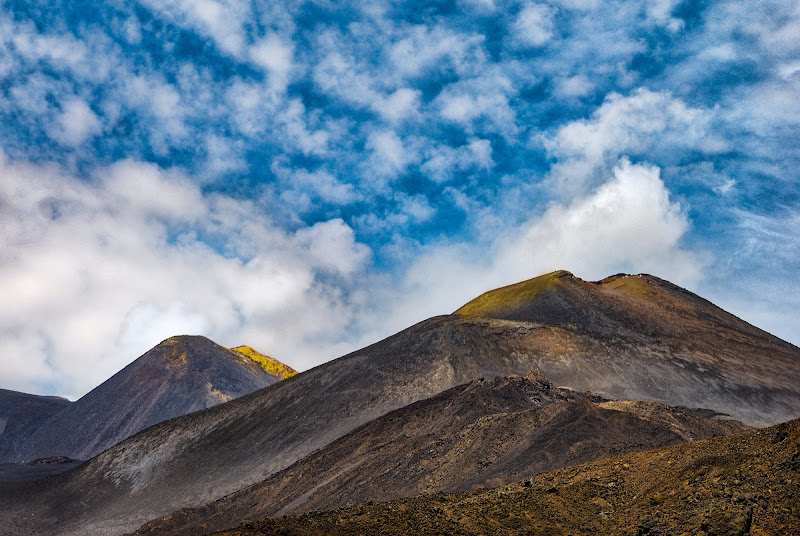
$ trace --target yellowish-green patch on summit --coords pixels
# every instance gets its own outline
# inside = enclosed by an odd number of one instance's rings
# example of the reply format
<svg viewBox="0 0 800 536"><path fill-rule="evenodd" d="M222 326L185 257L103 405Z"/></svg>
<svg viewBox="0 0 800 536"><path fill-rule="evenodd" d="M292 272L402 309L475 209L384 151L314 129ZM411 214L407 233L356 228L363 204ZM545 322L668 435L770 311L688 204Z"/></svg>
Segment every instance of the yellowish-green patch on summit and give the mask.
<svg viewBox="0 0 800 536"><path fill-rule="evenodd" d="M244 345L231 348L231 350L244 356L256 362L266 372L276 377L280 380L284 380L297 374L297 371L285 364L269 356L260 353L249 346Z"/></svg>
<svg viewBox="0 0 800 536"><path fill-rule="evenodd" d="M574 277L571 273L565 270L558 270L532 279L486 292L458 309L454 314L466 316L490 316L513 309L524 304L538 294L551 289L561 284L563 278Z"/></svg>

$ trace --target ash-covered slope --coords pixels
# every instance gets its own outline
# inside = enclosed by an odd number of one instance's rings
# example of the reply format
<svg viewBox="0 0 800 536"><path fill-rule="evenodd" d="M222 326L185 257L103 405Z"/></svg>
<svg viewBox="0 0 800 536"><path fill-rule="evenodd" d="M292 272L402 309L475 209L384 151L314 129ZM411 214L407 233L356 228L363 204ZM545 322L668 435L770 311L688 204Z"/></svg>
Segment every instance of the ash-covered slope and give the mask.
<svg viewBox="0 0 800 536"><path fill-rule="evenodd" d="M544 276L544 286L563 285L576 290L564 298L557 293L541 304L542 316L505 319L507 306L462 308L458 314L432 318L368 347L231 402L156 425L106 451L79 468L41 483L0 487L0 528L11 527L11 534L115 534L137 529L142 523L185 507L200 506L263 480L358 427L386 413L476 378L525 374L538 367L555 385L597 392L609 398L656 401L690 407L708 407L754 425L776 422L800 415L800 350L747 324L687 292L652 277L615 277L604 283L585 283L563 272ZM516 313L541 294L511 292ZM633 288L615 288L612 281L633 279Z"/></svg>
<svg viewBox="0 0 800 536"><path fill-rule="evenodd" d="M52 396L41 396L0 389L0 463L10 460L12 454L18 449L21 442L27 439L34 430L51 416L63 410L71 405L70 401L64 398Z"/></svg>
<svg viewBox="0 0 800 536"><path fill-rule="evenodd" d="M493 327L486 322L449 316L432 318L368 347L222 405L160 423L116 445L72 471L40 482L0 484L0 533L21 534L111 535L135 530L145 522L184 507L200 506L260 481L367 422L390 411L431 396L475 378L524 374L536 368L536 356L547 347L538 345L535 351L514 351L505 343L510 331Z"/></svg>
<svg viewBox="0 0 800 536"><path fill-rule="evenodd" d="M800 421L795 420L774 427L623 456L550 472L507 486L455 495L437 494L383 503L364 504L341 510L281 518L246 524L236 529L222 532L218 536L337 536L430 534L461 536L516 536L520 534L563 536L582 534L668 536L685 534L715 536L800 535Z"/></svg>
<svg viewBox="0 0 800 536"><path fill-rule="evenodd" d="M656 403L605 402L594 396L554 387L539 373L521 377L501 377L490 380L476 380L392 412L365 425L262 482L202 508L182 510L146 524L136 534L157 536L206 534L265 517L332 509L369 501L383 501L441 491L452 492L506 484L550 470L633 451L651 449L692 440L744 431L750 428L736 421L715 419L712 412L673 407Z"/></svg>
<svg viewBox="0 0 800 536"><path fill-rule="evenodd" d="M800 416L800 349L743 321L693 293L651 275L616 275L597 282L584 281L565 271L558 271L517 284L487 292L455 311L458 316L510 323L519 326L545 326L561 331L539 366L555 384L579 390L588 389L612 398L635 400L655 400L669 404L709 408L756 426L774 424Z"/></svg>
<svg viewBox="0 0 800 536"><path fill-rule="evenodd" d="M259 362L242 354L222 347L204 337L196 336L178 336L165 340L80 399L52 416L34 430L6 455L5 461L19 462L52 456L66 456L86 460L128 437L161 421L222 403L279 381L279 376L267 371Z"/></svg>

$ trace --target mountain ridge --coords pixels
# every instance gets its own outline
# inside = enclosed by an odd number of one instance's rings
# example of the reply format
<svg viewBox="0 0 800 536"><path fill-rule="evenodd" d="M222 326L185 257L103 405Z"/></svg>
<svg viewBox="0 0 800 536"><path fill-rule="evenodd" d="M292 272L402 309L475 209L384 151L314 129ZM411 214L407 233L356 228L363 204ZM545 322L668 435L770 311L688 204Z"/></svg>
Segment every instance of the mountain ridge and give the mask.
<svg viewBox="0 0 800 536"><path fill-rule="evenodd" d="M72 458L87 459L140 431L161 421L227 401L278 381L278 376L270 373L258 362L249 357L222 347L204 337L183 335L166 339L72 404L49 417L29 433L12 453L8 454L6 461L20 462L51 456L67 456Z"/></svg>
<svg viewBox="0 0 800 536"><path fill-rule="evenodd" d="M51 479L46 490L35 486L0 489L0 505L24 504L29 510L45 503L51 510L37 510L36 525L25 525L24 533L67 534L116 534L133 530L149 520L183 508L201 506L263 480L366 423L392 411L478 377L523 375L538 367L555 385L582 392L587 389L606 398L653 401L679 406L708 408L758 426L800 415L800 349L748 327L732 316L707 308L706 302L693 302L656 284L635 289L654 291L659 299L642 300L627 292L569 280L566 294L540 294L534 312L541 317L493 318L455 314L430 318L376 343L225 404L163 422L133 436L72 471ZM661 325L674 319L677 325ZM530 308L515 313L530 314Z"/></svg>

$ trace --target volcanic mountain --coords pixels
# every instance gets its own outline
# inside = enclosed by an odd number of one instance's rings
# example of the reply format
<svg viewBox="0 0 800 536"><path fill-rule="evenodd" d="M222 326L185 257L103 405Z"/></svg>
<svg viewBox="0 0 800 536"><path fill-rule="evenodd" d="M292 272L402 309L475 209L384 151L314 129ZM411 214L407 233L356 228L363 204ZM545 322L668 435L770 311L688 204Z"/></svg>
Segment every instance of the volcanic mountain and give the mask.
<svg viewBox="0 0 800 536"><path fill-rule="evenodd" d="M524 377L500 377L489 380L477 379L380 417L315 452L268 479L201 508L183 510L146 524L136 534L156 536L206 534L263 518L301 512L327 510L370 501L383 501L441 491L453 492L508 484L538 473L624 453L655 448L750 429L737 421L723 419L708 410L692 410L651 402L608 402L597 396L553 387L541 374L532 373Z"/></svg>
<svg viewBox="0 0 800 536"><path fill-rule="evenodd" d="M31 431L50 417L71 405L70 401L64 398L51 396L41 396L0 389L0 461L10 460L12 453L19 449L19 442L25 439Z"/></svg>
<svg viewBox="0 0 800 536"><path fill-rule="evenodd" d="M353 536L367 534L396 535L419 534L492 536L602 534L656 536L686 535L728 536L800 534L800 419L773 427L589 463L539 475L508 486L454 495L437 494L382 503L369 503L329 512L321 512L245 524L237 529L221 532L218 536Z"/></svg>
<svg viewBox="0 0 800 536"><path fill-rule="evenodd" d="M185 507L198 507L264 480L373 419L476 378L519 375L538 368L557 386L590 391L610 399L646 400L690 407L706 407L753 425L771 424L800 415L800 349L740 320L690 292L652 276L615 276L596 283L583 281L566 272L555 272L518 285L488 293L450 315L431 318L370 346L230 402L158 424L114 446L78 468L43 481L0 486L0 527L14 534L114 534L137 529L142 523Z"/></svg>
<svg viewBox="0 0 800 536"><path fill-rule="evenodd" d="M219 404L277 382L294 371L288 367L247 347L240 347L235 351L223 348L203 336L178 336L165 340L73 404L61 405L62 409L28 429L24 438L17 434L14 448L6 449L4 460L18 462L53 456L87 459L130 436L164 420Z"/></svg>
<svg viewBox="0 0 800 536"><path fill-rule="evenodd" d="M545 354L539 357L540 369L556 384L580 390L588 389L611 398L634 400L654 400L670 404L713 409L755 426L774 424L800 416L800 349L743 321L693 293L654 276L620 274L595 282L586 282L565 271L557 271L534 279L485 293L456 311L455 315L465 318L484 319L496 326L536 326L534 338L555 335ZM530 345L530 338L525 337L524 346Z"/></svg>

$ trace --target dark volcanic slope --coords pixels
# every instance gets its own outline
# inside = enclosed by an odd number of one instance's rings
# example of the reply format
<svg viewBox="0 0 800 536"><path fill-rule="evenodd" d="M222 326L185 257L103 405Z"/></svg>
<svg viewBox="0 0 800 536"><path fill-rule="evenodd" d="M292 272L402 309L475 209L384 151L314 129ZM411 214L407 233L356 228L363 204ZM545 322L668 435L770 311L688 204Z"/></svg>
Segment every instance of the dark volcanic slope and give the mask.
<svg viewBox="0 0 800 536"><path fill-rule="evenodd" d="M579 390L588 388L611 398L656 400L668 404L710 408L756 426L774 424L800 416L800 349L745 322L686 290L651 275L616 275L597 282L586 282L565 271L560 271L486 293L456 311L456 315L556 328L564 331L541 364L542 371L556 384Z"/></svg>
<svg viewBox="0 0 800 536"><path fill-rule="evenodd" d="M202 508L179 511L141 527L137 535L186 535L205 534L269 516L337 508L370 500L382 501L440 491L452 492L506 484L549 470L637 450L651 449L695 439L744 431L749 428L737 421L713 419L709 413L655 403L608 402L622 411L614 410L589 395L552 387L542 376L529 375L525 377L504 377L486 381L476 380L380 417L262 482Z"/></svg>
<svg viewBox="0 0 800 536"><path fill-rule="evenodd" d="M13 534L114 534L133 530L152 519L184 507L199 506L260 481L378 416L476 378L525 374L536 367L536 356L546 349L547 335L521 352L509 346L530 335L530 328L493 327L490 322L439 316L416 325L388 339L228 403L160 423L116 445L74 470L37 483L0 485L0 534L4 529Z"/></svg>
<svg viewBox="0 0 800 536"><path fill-rule="evenodd" d="M371 534L392 535L425 534L471 536L562 535L587 534L673 536L687 534L712 536L781 535L800 534L800 420L739 435L722 437L566 468L509 486L458 495L434 495L385 503L367 504L339 510L251 523L221 534L228 536L342 536Z"/></svg>
<svg viewBox="0 0 800 536"><path fill-rule="evenodd" d="M142 523L184 507L200 506L262 480L378 416L476 378L524 374L538 367L556 385L601 393L610 398L649 400L690 407L708 407L751 424L773 423L800 414L800 350L745 323L688 292L651 277L616 277L597 284L580 281L565 273L555 273L485 305L461 308L459 314L429 319L383 341L228 403L157 425L108 450L81 467L49 480L46 486L0 487L0 526L12 526L19 534L113 534L137 529ZM543 296L555 296L544 301L546 314L538 318L491 318L527 310L525 304ZM571 288L564 299L556 286Z"/></svg>
<svg viewBox="0 0 800 536"><path fill-rule="evenodd" d="M257 361L222 347L204 337L194 336L180 336L165 340L80 399L52 416L21 441L3 460L17 462L58 455L81 459L89 458L137 432L164 420L219 404L277 382L279 378L264 370Z"/></svg>
<svg viewBox="0 0 800 536"><path fill-rule="evenodd" d="M20 442L28 438L35 428L54 414L64 410L72 403L68 400L60 397L32 395L8 390L0 389L0 462L9 460L13 452L19 448Z"/></svg>

